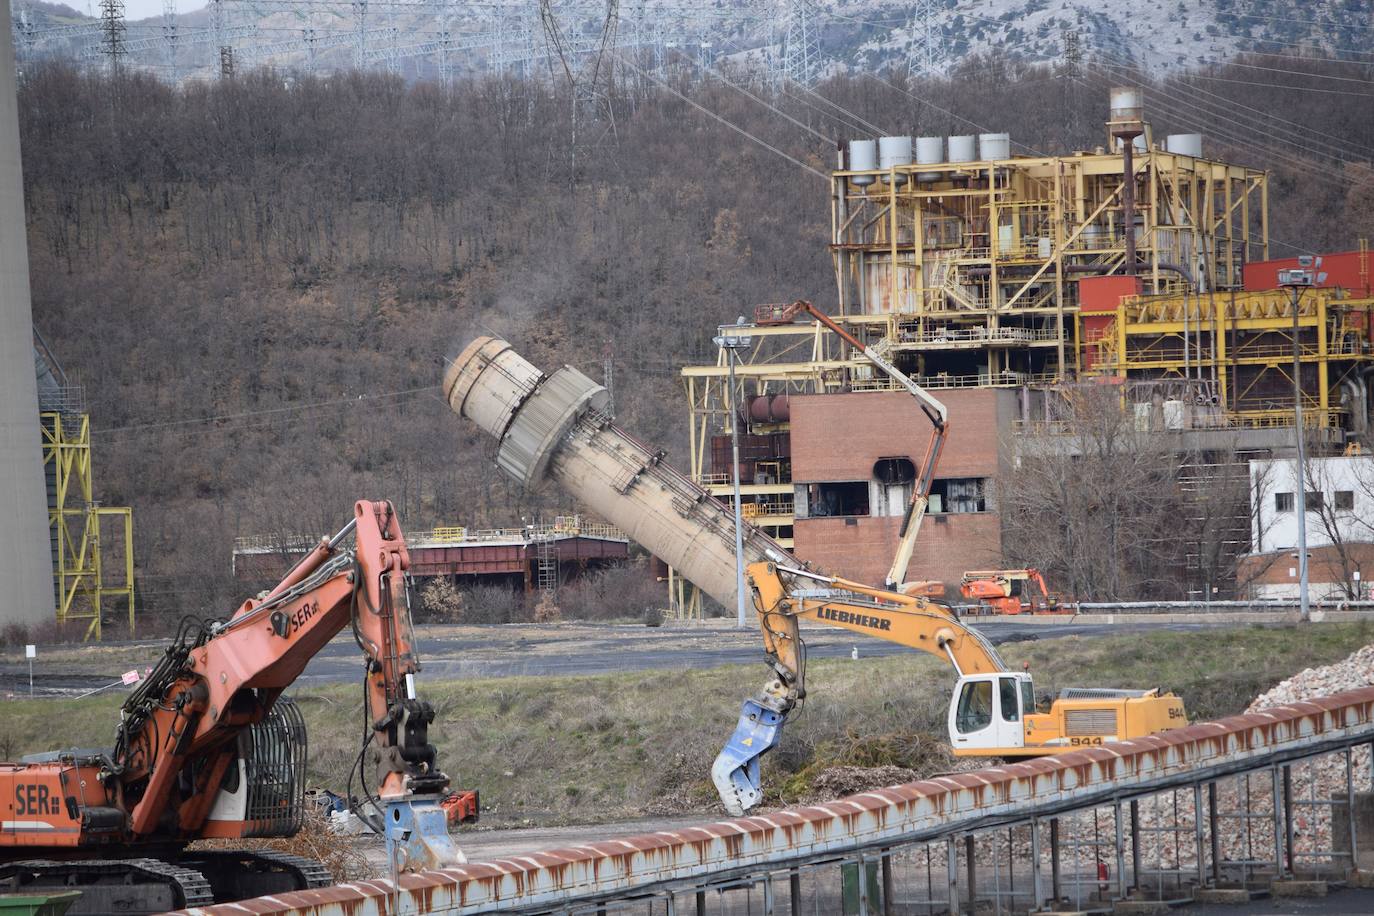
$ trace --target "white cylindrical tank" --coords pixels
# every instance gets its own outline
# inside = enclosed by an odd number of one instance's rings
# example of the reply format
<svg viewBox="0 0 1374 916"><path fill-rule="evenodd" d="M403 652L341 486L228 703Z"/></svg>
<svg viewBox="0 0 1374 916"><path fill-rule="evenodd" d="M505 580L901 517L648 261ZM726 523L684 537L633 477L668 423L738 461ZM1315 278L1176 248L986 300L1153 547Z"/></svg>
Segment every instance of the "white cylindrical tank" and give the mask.
<svg viewBox="0 0 1374 916"><path fill-rule="evenodd" d="M1143 117L1142 95L1139 89L1132 87L1115 87L1110 90L1110 121L1140 121Z"/></svg>
<svg viewBox="0 0 1374 916"><path fill-rule="evenodd" d="M1166 137L1165 149L1169 152L1198 158L1202 158L1202 135L1195 133L1190 134L1173 134Z"/></svg>
<svg viewBox="0 0 1374 916"><path fill-rule="evenodd" d="M498 440L497 463L506 474L530 488L552 480L728 608L736 605L733 510L663 462L663 452L652 449L617 428L600 411L608 399L605 389L568 365L547 375L515 352L505 340L481 336L468 345L443 376L444 394L451 408ZM745 563L767 560L795 565L790 553L747 522L743 527Z"/></svg>
<svg viewBox="0 0 1374 916"><path fill-rule="evenodd" d="M880 168L885 169L910 165L912 161L912 138L908 136L891 136L879 138L877 142ZM906 174L897 174L894 178L895 184L904 184L907 178Z"/></svg>
<svg viewBox="0 0 1374 916"><path fill-rule="evenodd" d="M1003 160L1011 158L1010 147L1010 138L1008 133L987 133L978 135L979 149L979 158L984 161L990 161Z"/></svg>
<svg viewBox="0 0 1374 916"><path fill-rule="evenodd" d="M915 160L917 164L936 164L944 162L944 141L942 136L927 136L925 137L917 137L915 143ZM924 182L938 179L940 172L923 172L916 175L917 180Z"/></svg>
<svg viewBox="0 0 1374 916"><path fill-rule="evenodd" d="M13 624L19 627L34 627L54 621L56 608L34 350L16 93L16 73L11 40L10 3L0 4L0 432L0 506L4 507L3 533L0 537L0 627Z"/></svg>
<svg viewBox="0 0 1374 916"><path fill-rule="evenodd" d="M848 146L848 158L847 163L849 171L858 171L873 170L877 168L877 143L873 140L850 140ZM874 183L875 176L870 175L852 176L849 180L852 185L863 187Z"/></svg>
<svg viewBox="0 0 1374 916"><path fill-rule="evenodd" d="M971 135L957 135L948 137L948 161L953 163L971 162L976 160L976 138Z"/></svg>

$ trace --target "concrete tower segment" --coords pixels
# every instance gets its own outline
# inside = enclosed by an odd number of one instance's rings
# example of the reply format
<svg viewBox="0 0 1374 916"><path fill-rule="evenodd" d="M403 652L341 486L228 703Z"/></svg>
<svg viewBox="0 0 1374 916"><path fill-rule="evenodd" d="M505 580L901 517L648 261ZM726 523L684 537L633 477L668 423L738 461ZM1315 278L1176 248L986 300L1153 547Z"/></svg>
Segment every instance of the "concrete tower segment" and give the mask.
<svg viewBox="0 0 1374 916"><path fill-rule="evenodd" d="M15 624L35 625L54 620L53 584L35 372L23 191L18 126L16 73L9 0L0 0L0 626Z"/></svg>

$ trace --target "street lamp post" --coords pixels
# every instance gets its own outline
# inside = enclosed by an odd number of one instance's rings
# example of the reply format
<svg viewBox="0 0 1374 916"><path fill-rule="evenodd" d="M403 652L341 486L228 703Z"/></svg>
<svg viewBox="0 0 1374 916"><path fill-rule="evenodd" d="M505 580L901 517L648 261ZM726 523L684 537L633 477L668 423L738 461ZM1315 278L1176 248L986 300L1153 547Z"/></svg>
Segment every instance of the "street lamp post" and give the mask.
<svg viewBox="0 0 1374 916"><path fill-rule="evenodd" d="M728 367L729 405L731 423L732 469L735 540L737 601L737 626L743 629L746 625L746 598L744 568L738 418L738 407L735 397L735 369L739 353L752 348L752 338L747 332L750 328L741 315L735 325L722 325L713 341L718 347L726 351Z"/></svg>
<svg viewBox="0 0 1374 916"><path fill-rule="evenodd" d="M1299 309L1302 291L1316 283L1313 267L1320 264L1319 260L1314 264L1312 257L1299 257L1299 268L1279 270L1278 283L1289 290L1291 297L1293 325L1292 324L1296 492L1295 497L1295 508L1297 515L1297 543L1299 584L1300 621L1310 621L1309 579L1306 525L1305 433L1302 406Z"/></svg>

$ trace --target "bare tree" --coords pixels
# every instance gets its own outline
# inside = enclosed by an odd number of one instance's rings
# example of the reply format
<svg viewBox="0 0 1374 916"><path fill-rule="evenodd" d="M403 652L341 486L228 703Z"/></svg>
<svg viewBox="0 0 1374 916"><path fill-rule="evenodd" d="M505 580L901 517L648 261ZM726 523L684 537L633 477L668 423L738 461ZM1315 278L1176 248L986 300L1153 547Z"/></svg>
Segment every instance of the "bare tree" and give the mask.
<svg viewBox="0 0 1374 916"><path fill-rule="evenodd" d="M1181 568L1187 543L1176 534L1185 496L1175 476L1175 464L1162 436L1138 428L1114 387L1083 385L1061 388L1054 420L1017 437L1013 472L1003 494L1004 543L1011 562L1039 567L1077 599L1120 600L1145 596L1176 596L1181 590Z"/></svg>

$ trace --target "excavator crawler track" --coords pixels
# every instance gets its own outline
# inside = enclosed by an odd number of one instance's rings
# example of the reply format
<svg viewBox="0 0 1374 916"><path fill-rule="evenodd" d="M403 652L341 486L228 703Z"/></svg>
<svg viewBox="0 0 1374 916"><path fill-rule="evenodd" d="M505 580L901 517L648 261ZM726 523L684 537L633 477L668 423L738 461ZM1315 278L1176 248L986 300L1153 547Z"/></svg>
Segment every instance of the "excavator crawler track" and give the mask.
<svg viewBox="0 0 1374 916"><path fill-rule="evenodd" d="M325 887L334 883L331 875L321 863L313 859L268 849L237 849L233 850L198 850L186 853L180 861L182 865L196 869L206 877L217 900L222 902L279 893Z"/></svg>
<svg viewBox="0 0 1374 916"><path fill-rule="evenodd" d="M139 886L158 885L171 894L171 907L179 909L215 903L210 883L198 870L150 858L126 859L58 861L54 860L29 860L0 864L0 887L17 891L42 888L80 890L84 893L67 912L73 916L84 916L115 911L125 914L151 914L167 909L166 901L155 890L141 890Z"/></svg>

